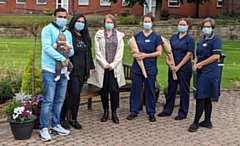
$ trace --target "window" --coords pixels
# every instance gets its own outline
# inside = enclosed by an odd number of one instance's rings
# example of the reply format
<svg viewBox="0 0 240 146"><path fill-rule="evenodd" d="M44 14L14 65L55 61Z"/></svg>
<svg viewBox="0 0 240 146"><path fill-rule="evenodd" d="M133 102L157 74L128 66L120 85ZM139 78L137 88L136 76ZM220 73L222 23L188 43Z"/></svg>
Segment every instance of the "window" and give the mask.
<svg viewBox="0 0 240 146"><path fill-rule="evenodd" d="M37 4L46 4L46 0L37 0Z"/></svg>
<svg viewBox="0 0 240 146"><path fill-rule="evenodd" d="M180 2L179 4L178 0L168 0L168 7L180 7Z"/></svg>
<svg viewBox="0 0 240 146"><path fill-rule="evenodd" d="M81 5L89 5L89 0L78 0L78 4Z"/></svg>
<svg viewBox="0 0 240 146"><path fill-rule="evenodd" d="M111 3L106 0L100 0L100 6L110 6Z"/></svg>
<svg viewBox="0 0 240 146"><path fill-rule="evenodd" d="M217 0L217 7L222 7L222 0Z"/></svg>
<svg viewBox="0 0 240 146"><path fill-rule="evenodd" d="M5 1L7 0L0 0L0 4L3 3L7 2Z"/></svg>
<svg viewBox="0 0 240 146"><path fill-rule="evenodd" d="M26 2L26 0L16 0L16 3L19 4L25 4Z"/></svg>
<svg viewBox="0 0 240 146"><path fill-rule="evenodd" d="M129 5L125 3L125 0L122 0L122 6L127 7Z"/></svg>
<svg viewBox="0 0 240 146"><path fill-rule="evenodd" d="M144 14L148 14L146 13L151 12L154 14L155 14L156 8L156 0L146 0L146 1L148 5L148 8L145 4L144 7Z"/></svg>

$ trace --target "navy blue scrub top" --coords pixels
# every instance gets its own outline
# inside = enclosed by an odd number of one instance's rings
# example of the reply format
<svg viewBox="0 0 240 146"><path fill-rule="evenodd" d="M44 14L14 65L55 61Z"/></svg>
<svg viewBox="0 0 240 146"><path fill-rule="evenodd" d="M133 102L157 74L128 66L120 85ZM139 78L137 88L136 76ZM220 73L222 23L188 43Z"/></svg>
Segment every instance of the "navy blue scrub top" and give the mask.
<svg viewBox="0 0 240 146"><path fill-rule="evenodd" d="M163 44L163 42L160 36L160 35L153 31L150 35L146 37L143 33L142 31L134 35L136 42L138 46L140 52L147 53L152 53L156 52L156 49L158 46ZM143 59L144 64L147 75L154 75L158 74L157 61L157 57L152 57L154 58L147 58ZM142 74L142 73L141 69L136 60L137 59L134 59L133 64L131 70L133 73L138 74Z"/></svg>
<svg viewBox="0 0 240 146"><path fill-rule="evenodd" d="M171 39L170 37L170 42L172 49L173 54L176 67L180 62L181 62L188 52L194 52L195 42L194 38L188 34L187 34L183 37L180 40L179 35L179 33L172 35ZM177 73L180 75L192 75L192 66L191 59L189 59L189 61L182 66L178 71Z"/></svg>
<svg viewBox="0 0 240 146"><path fill-rule="evenodd" d="M197 47L196 53L197 59L198 57L198 62L205 60L211 56L215 54L220 54L221 56L222 50L222 44L221 39L212 32L208 39L203 38L199 40ZM218 66L218 61L215 61L215 62L205 65L200 69L196 70L198 71L196 72L202 76L217 78L219 77Z"/></svg>

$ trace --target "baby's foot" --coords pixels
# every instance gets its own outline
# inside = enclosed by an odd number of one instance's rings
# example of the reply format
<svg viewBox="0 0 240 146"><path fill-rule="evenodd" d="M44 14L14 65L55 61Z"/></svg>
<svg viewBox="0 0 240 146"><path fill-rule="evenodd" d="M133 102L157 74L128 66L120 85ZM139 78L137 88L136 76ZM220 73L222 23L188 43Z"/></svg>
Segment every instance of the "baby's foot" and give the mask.
<svg viewBox="0 0 240 146"><path fill-rule="evenodd" d="M60 76L57 76L54 80L54 81L58 81L60 78Z"/></svg>

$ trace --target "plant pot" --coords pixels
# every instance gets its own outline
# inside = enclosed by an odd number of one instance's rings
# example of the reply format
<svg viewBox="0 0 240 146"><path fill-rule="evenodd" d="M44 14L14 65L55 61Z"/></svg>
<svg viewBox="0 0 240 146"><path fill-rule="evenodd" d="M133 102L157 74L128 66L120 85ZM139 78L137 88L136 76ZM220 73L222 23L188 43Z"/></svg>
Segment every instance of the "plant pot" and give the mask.
<svg viewBox="0 0 240 146"><path fill-rule="evenodd" d="M31 120L23 122L24 123L17 122L10 120L8 120L11 128L11 130L15 140L25 140L30 138L33 130L34 124L35 121L37 117L35 115L35 118Z"/></svg>
<svg viewBox="0 0 240 146"><path fill-rule="evenodd" d="M155 90L155 95L156 103L157 103L159 96L160 90ZM142 98L143 102L143 105L145 105L145 91L143 91L143 100Z"/></svg>
<svg viewBox="0 0 240 146"><path fill-rule="evenodd" d="M32 114L36 116L37 117L34 124L34 129L39 129L40 121L39 120L41 109L33 109L32 112Z"/></svg>
<svg viewBox="0 0 240 146"><path fill-rule="evenodd" d="M44 14L49 16L53 15L53 12L44 12Z"/></svg>

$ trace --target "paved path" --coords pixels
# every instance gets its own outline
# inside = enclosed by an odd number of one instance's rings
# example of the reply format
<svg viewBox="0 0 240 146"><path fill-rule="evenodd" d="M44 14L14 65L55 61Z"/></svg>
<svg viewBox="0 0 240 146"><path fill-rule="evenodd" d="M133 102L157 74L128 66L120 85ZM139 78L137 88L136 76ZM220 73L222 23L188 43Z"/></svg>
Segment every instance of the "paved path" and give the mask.
<svg viewBox="0 0 240 146"><path fill-rule="evenodd" d="M175 121L174 118L177 114L178 107L176 106L172 116L163 118L157 117L157 122L151 123L148 120L145 110L141 111L138 117L132 121L125 120L129 112L129 106L127 97L121 99L120 103L120 107L117 112L120 120L120 124L113 124L111 120L104 122L99 122L103 112L100 101L93 103L93 110L89 111L87 109L87 104L81 105L78 117L80 122L83 126L83 130L76 130L72 128L69 136L52 136L52 141L48 142L42 142L38 135L38 130L34 130L31 139L20 141L14 140L8 123L4 123L0 124L0 146L9 145L27 145L31 146L44 145L65 145L69 146L73 145L80 146L228 146L240 146L240 91L227 91L222 91L222 94L218 103L213 103L213 112L212 117L213 129L199 128L197 132L191 133L187 131L188 128L193 121L195 109L195 101L191 96L191 101L188 118L181 121ZM162 94L157 104L157 114L161 111L165 101Z"/></svg>

